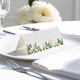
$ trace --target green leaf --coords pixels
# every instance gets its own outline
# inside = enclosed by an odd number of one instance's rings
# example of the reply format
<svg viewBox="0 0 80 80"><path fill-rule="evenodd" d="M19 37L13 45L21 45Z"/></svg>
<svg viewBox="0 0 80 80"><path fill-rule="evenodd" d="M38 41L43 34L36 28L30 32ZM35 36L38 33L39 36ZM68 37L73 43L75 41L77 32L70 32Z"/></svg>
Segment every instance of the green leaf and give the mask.
<svg viewBox="0 0 80 80"><path fill-rule="evenodd" d="M28 0L28 3L31 7L33 2L34 1L39 1L37 0Z"/></svg>
<svg viewBox="0 0 80 80"><path fill-rule="evenodd" d="M57 38L58 43L60 43L60 40Z"/></svg>
<svg viewBox="0 0 80 80"><path fill-rule="evenodd" d="M62 37L61 39L57 39L58 41L58 43L63 44L63 42Z"/></svg>

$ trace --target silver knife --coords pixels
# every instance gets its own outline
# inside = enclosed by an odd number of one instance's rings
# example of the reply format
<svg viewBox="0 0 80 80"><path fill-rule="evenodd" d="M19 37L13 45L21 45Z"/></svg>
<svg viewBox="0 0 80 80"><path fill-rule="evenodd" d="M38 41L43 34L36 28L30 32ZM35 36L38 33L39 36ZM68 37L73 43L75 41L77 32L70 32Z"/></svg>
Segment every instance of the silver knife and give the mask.
<svg viewBox="0 0 80 80"><path fill-rule="evenodd" d="M24 28L31 31L39 31L41 29L29 27L25 26L21 26Z"/></svg>
<svg viewBox="0 0 80 80"><path fill-rule="evenodd" d="M15 35L17 34L9 31L3 30L3 32L14 35Z"/></svg>

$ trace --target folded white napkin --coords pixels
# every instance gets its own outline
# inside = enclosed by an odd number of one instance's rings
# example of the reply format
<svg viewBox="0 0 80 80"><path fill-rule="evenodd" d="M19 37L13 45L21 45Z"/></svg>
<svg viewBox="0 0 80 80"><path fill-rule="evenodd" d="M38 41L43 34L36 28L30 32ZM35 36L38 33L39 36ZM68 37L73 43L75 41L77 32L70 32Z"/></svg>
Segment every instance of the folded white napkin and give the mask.
<svg viewBox="0 0 80 80"><path fill-rule="evenodd" d="M41 60L37 60L32 63L33 66L42 70L48 71L52 73L56 73L70 77L75 79L79 79L80 80L80 46L75 48L74 48L70 50L58 53L48 57L40 59Z"/></svg>

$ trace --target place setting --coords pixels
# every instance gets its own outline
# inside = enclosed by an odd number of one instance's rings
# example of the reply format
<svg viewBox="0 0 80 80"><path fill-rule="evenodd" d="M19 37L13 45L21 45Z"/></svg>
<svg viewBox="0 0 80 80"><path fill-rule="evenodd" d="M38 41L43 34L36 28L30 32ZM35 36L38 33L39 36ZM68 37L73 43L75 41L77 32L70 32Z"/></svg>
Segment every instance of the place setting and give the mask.
<svg viewBox="0 0 80 80"><path fill-rule="evenodd" d="M43 74L41 75L48 79L61 78L64 80L64 78L67 78L68 80L68 77L73 80L74 79L79 79L78 72L76 72L74 71L77 71L72 69L71 71L66 68L64 67L66 66L73 60L74 60L79 59L79 55L78 52L79 52L80 38L78 37L73 36L66 34L64 34L60 32L58 27L53 27L43 30L37 31L33 33L25 34L19 34L11 36L7 36L1 39L0 40L0 46L1 44L0 51L0 55L2 55L6 57L11 59L12 60L21 60L25 63L27 64L28 61L31 61L31 66L29 67L31 70L38 71L36 72ZM60 63L58 65L58 69L57 66L58 61L60 55L60 59L62 59ZM75 56L69 59L71 60L68 59L70 54L72 55L70 56L74 55ZM75 65L77 66L78 64L73 61L73 65L77 64ZM51 65L53 62L54 60L55 66ZM45 61L49 61L49 63L45 63ZM75 54L75 51L78 51L77 54ZM69 60L69 61L68 61L65 63L66 60ZM70 72L70 76L68 75ZM72 67L70 65L70 68L69 69ZM25 60L26 62L23 61ZM49 69L51 68L52 70ZM72 74L73 71L74 73ZM57 58L58 56L58 60ZM75 67L73 68L75 69ZM59 74L59 78L58 76ZM62 77L63 75L63 79ZM62 58L63 57L65 58ZM62 62L63 61L65 62ZM76 76L73 76L74 75Z"/></svg>
<svg viewBox="0 0 80 80"><path fill-rule="evenodd" d="M7 36L1 39L0 40L0 45L1 45L0 49L1 53L0 54L5 56L10 57L15 59L28 60L32 61L38 59L52 55L66 50L71 49L80 45L79 40L80 38L78 37L73 36L65 34L63 34L60 32L58 27L53 27L51 28L47 28L49 29L42 30L27 34L19 34L11 36Z"/></svg>
<svg viewBox="0 0 80 80"><path fill-rule="evenodd" d="M12 80L17 79L22 80L30 79L39 80L53 80L57 79L66 80L75 80L75 79L79 80L80 78L80 67L79 69L80 63L79 65L80 59L80 39L79 35L75 35L73 32L72 34L65 31L66 27L63 31L61 31L65 25L62 26L60 25L64 23L58 11L54 6L43 1L37 1L33 0L31 3L30 0L29 0L28 5L21 7L18 11L18 13L16 19L17 24L14 26L3 28L3 20L8 13L9 13L10 7L10 0L1 0L0 5L0 9L1 13L0 14L0 21L1 25L0 26L0 73L1 77L0 78L4 78L2 79L5 80L5 78L6 76L6 80ZM43 5L43 3L45 4L44 7L39 8L38 6L39 6ZM54 12L56 16L53 16L53 11ZM40 9L39 13L35 10L39 10ZM52 7L54 9L52 12ZM26 18L23 17L26 16ZM39 15L41 14L42 16ZM49 9L48 7L49 5ZM3 77L4 75L5 77ZM7 74L8 73L10 74ZM13 76L13 79L12 78Z"/></svg>

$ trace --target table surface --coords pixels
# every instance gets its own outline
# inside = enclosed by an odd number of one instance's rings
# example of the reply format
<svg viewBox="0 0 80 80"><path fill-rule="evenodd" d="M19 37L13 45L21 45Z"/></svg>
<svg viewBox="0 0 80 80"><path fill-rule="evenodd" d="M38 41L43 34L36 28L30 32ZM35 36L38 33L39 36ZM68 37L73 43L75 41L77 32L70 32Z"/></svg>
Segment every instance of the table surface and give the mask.
<svg viewBox="0 0 80 80"><path fill-rule="evenodd" d="M29 33L33 32L34 31L30 31L22 28L22 26L26 26L31 27L38 28L42 30L45 29L55 26L58 26L60 31L60 32L65 33L71 34L80 35L80 21L64 21L60 22L56 22L52 23L54 22L46 23L39 23L33 24L21 25L11 26L3 29L5 30L13 32L17 34L21 34L24 33L22 34ZM38 24L38 25L37 26L37 24Z"/></svg>
<svg viewBox="0 0 80 80"><path fill-rule="evenodd" d="M21 80L28 80L26 79L30 80L34 79L35 80L41 80L38 78L34 77L27 74L19 73L12 70L8 69L9 68L7 64L6 65L6 60L12 59L7 57L6 57L2 55L0 55L0 77L1 80L15 80L13 79L18 80L16 79ZM60 22L56 23L58 22L54 23L51 23L51 26L55 26L59 26L60 32L69 34L78 35L79 37L80 33L80 21L62 21L64 22ZM31 33L31 31L23 30L22 29L22 25L16 25L18 26L13 26L5 28L3 29L6 30L11 31L16 33L17 34ZM21 60L13 59L13 60L22 66L29 67L31 66L32 61ZM53 77L54 75L54 79L62 80L66 79L64 80L70 80L72 79L64 76L57 75L56 77L54 73ZM38 28L43 29L49 28L50 25L47 25L47 23L45 28L45 26L41 26L40 28L40 26L36 26L36 24L31 25L33 24L28 24L24 26L34 27L34 26ZM3 67L1 67L2 66L6 66L7 68L7 69ZM41 23L40 25L42 25Z"/></svg>

